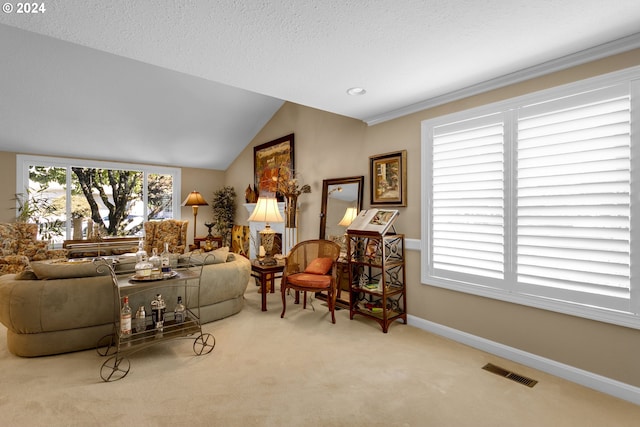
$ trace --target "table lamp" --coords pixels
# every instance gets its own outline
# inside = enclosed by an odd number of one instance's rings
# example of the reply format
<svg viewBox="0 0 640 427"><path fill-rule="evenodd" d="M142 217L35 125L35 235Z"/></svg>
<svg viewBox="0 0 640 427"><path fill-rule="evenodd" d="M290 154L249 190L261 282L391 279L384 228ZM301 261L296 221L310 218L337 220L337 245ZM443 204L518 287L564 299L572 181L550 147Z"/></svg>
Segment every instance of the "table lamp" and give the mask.
<svg viewBox="0 0 640 427"><path fill-rule="evenodd" d="M347 227L350 225L357 216L357 208L353 207L348 207L343 217L338 224L339 225Z"/></svg>
<svg viewBox="0 0 640 427"><path fill-rule="evenodd" d="M182 206L192 206L194 218L194 229L193 233L194 243L196 238L196 220L199 206L204 206L209 204L205 200L200 193L194 190L187 197L182 204Z"/></svg>
<svg viewBox="0 0 640 427"><path fill-rule="evenodd" d="M272 252L275 235L276 233L271 228L269 222L284 222L279 210L277 199L273 197L259 197L252 213L248 219L249 222L265 222L266 224L265 228L259 232L261 246L263 246L265 251L265 259L261 261L261 264L266 265L272 265L277 263L272 256Z"/></svg>

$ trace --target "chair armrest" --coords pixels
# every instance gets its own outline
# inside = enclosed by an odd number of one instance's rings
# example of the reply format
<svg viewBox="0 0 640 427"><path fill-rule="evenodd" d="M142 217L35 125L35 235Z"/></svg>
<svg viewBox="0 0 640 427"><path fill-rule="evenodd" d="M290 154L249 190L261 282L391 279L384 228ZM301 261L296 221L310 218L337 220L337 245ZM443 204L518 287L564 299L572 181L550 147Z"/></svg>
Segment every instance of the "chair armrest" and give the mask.
<svg viewBox="0 0 640 427"><path fill-rule="evenodd" d="M4 256L0 256L0 273L3 274L18 273L23 271L29 264L29 260L27 256L21 255L8 255Z"/></svg>

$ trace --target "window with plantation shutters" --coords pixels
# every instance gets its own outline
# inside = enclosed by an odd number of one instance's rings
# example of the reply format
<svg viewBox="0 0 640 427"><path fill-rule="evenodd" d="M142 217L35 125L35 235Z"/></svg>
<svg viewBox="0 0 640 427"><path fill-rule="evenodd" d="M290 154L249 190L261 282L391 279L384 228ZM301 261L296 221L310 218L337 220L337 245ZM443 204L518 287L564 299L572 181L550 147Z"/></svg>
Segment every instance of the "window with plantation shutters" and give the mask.
<svg viewBox="0 0 640 427"><path fill-rule="evenodd" d="M640 98L640 72L638 68L423 122L422 182L423 186L422 283L619 324L640 329L640 298L639 267L631 255L640 249L638 193L633 184L640 178L640 162L634 154L640 142L640 110L637 106Z"/></svg>

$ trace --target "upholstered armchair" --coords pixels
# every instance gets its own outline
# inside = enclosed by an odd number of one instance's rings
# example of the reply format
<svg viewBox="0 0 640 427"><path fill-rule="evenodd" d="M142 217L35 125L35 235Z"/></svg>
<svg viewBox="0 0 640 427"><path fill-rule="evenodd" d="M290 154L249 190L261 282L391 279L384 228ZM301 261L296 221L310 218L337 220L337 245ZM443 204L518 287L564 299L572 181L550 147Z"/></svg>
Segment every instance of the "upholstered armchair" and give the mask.
<svg viewBox="0 0 640 427"><path fill-rule="evenodd" d="M150 256L153 248L157 248L159 253L163 251L165 242L169 242L169 252L180 254L184 253L187 246L187 231L188 221L169 219L161 221L148 221L144 223L145 237L145 250Z"/></svg>
<svg viewBox="0 0 640 427"><path fill-rule="evenodd" d="M2 254L0 257L0 274L14 273L18 273L22 271L28 266L30 261L36 261L67 257L67 251L63 249L52 250L48 249L49 243L41 240L37 240L38 225L34 223L29 223L17 222L15 223L0 223L0 238Z"/></svg>

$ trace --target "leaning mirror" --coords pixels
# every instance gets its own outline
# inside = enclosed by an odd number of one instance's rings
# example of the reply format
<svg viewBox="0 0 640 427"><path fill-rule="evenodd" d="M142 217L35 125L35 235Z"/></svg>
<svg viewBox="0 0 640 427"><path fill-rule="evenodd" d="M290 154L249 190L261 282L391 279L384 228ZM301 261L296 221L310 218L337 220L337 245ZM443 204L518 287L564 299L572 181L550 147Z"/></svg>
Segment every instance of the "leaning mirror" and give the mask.
<svg viewBox="0 0 640 427"><path fill-rule="evenodd" d="M332 240L344 246L344 237L347 228L354 216L362 209L363 190L364 176L349 177L323 180L323 184L320 227L319 238L322 239Z"/></svg>
<svg viewBox="0 0 640 427"><path fill-rule="evenodd" d="M349 279L348 264L344 258L346 254L346 231L353 218L362 208L364 176L355 176L345 178L327 179L323 181L320 229L319 238L336 242L342 247L342 254L338 263L338 279L336 307L349 308ZM326 299L325 293L320 293L316 296L321 299Z"/></svg>

